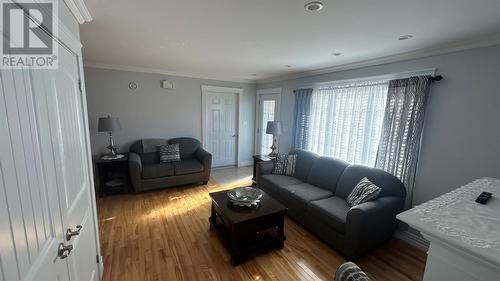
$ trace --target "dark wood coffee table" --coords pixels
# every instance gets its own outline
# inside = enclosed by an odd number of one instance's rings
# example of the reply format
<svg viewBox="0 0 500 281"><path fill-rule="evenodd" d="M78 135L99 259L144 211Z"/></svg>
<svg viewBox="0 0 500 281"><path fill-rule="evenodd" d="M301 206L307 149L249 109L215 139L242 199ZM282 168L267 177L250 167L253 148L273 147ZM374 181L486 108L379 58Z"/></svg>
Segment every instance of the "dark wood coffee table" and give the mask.
<svg viewBox="0 0 500 281"><path fill-rule="evenodd" d="M264 193L258 206L252 207L241 207L233 205L228 198L227 191L214 192L209 194L212 199L211 217L209 219L211 229L217 232L229 250L231 257L231 264L236 265L249 254L261 249L278 248L283 248L285 239L284 230L284 217L288 209L280 203Z"/></svg>

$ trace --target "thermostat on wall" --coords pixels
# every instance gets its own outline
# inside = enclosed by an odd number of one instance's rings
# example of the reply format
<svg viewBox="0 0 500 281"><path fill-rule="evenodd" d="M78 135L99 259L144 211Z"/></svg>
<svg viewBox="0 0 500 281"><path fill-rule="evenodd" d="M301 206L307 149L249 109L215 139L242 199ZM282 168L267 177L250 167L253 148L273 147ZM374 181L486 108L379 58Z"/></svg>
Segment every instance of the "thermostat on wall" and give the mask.
<svg viewBox="0 0 500 281"><path fill-rule="evenodd" d="M161 88L166 89L174 89L174 86L173 81L169 80L162 80L161 83Z"/></svg>

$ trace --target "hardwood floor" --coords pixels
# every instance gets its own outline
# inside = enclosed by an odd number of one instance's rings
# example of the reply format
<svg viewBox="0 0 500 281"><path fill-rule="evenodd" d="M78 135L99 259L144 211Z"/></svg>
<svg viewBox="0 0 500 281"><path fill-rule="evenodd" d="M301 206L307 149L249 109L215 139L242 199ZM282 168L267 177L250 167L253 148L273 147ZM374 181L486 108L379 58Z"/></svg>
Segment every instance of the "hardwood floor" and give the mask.
<svg viewBox="0 0 500 281"><path fill-rule="evenodd" d="M239 266L234 267L230 264L228 253L215 233L209 230L208 218L210 213L210 203L209 192L236 187L228 184L220 185L211 180L208 185L176 188L153 192L110 196L98 199L99 224L102 254L104 258L104 281L194 280L333 280L335 269L345 260L335 250L293 221L287 218L285 224L285 233L287 238L284 249L259 253L242 262ZM375 280L388 281L422 280L426 254L421 251L401 241L395 239L355 262Z"/></svg>

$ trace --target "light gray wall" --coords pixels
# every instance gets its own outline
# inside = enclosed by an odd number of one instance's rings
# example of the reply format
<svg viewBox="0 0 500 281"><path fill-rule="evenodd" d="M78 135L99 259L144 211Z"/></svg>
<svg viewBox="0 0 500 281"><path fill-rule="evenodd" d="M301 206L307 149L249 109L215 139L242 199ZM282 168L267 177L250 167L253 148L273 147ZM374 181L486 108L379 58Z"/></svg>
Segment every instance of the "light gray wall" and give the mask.
<svg viewBox="0 0 500 281"><path fill-rule="evenodd" d="M201 114L202 106L201 85L232 87L243 88L240 116L240 162L251 163L254 146L253 132L254 132L255 85L251 84L228 82L145 73L92 68L85 67L85 72L92 151L94 156L105 153L108 140L106 133L97 133L97 122L98 118L109 114L120 118L123 130L114 134L114 139L120 151L128 151L129 146L133 141L144 138L171 138L185 136L197 138L201 141ZM168 90L160 88L160 81L165 79L173 80L176 89ZM130 90L128 86L130 82L138 83L138 88L134 91Z"/></svg>
<svg viewBox="0 0 500 281"><path fill-rule="evenodd" d="M314 76L278 82L259 84L258 89L281 87L283 92L282 96L281 117L285 131L280 138L280 148L284 151L289 151L291 144L294 97L293 90L310 83L358 78L432 68L438 68L438 73L444 75L444 80L434 84L428 104L419 169L416 180L415 202L420 203L447 192L476 178L487 176L500 178L500 46L494 46L412 60Z"/></svg>

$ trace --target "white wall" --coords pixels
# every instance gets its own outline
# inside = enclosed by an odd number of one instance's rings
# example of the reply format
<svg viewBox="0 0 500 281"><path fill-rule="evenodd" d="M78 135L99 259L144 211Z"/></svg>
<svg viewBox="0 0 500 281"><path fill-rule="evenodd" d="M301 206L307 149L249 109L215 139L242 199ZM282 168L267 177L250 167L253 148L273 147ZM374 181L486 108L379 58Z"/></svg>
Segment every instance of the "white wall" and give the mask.
<svg viewBox="0 0 500 281"><path fill-rule="evenodd" d="M193 78L168 76L160 74L155 74L92 68L86 67L85 72L92 150L94 156L105 153L108 140L106 133L97 133L97 122L98 118L109 114L120 118L123 130L114 134L114 139L120 151L128 151L129 145L135 140L145 138L170 138L186 136L196 138L201 141L201 85L221 86L243 88L240 116L240 145L240 162L251 163L254 146L254 131L255 85L251 84L218 81ZM160 80L169 79L174 81L175 89L169 90L160 88ZM138 83L138 88L134 91L130 90L128 86L130 82Z"/></svg>
<svg viewBox="0 0 500 281"><path fill-rule="evenodd" d="M478 177L488 176L500 178L500 46L494 46L412 60L314 76L278 82L259 84L258 89L281 87L283 90L281 111L284 133L280 138L280 149L287 152L291 145L294 101L293 90L312 83L366 77L432 68L437 68L439 74L443 74L444 80L433 85L427 109L427 117L424 131L419 171L417 175L415 201L421 203L449 191Z"/></svg>

